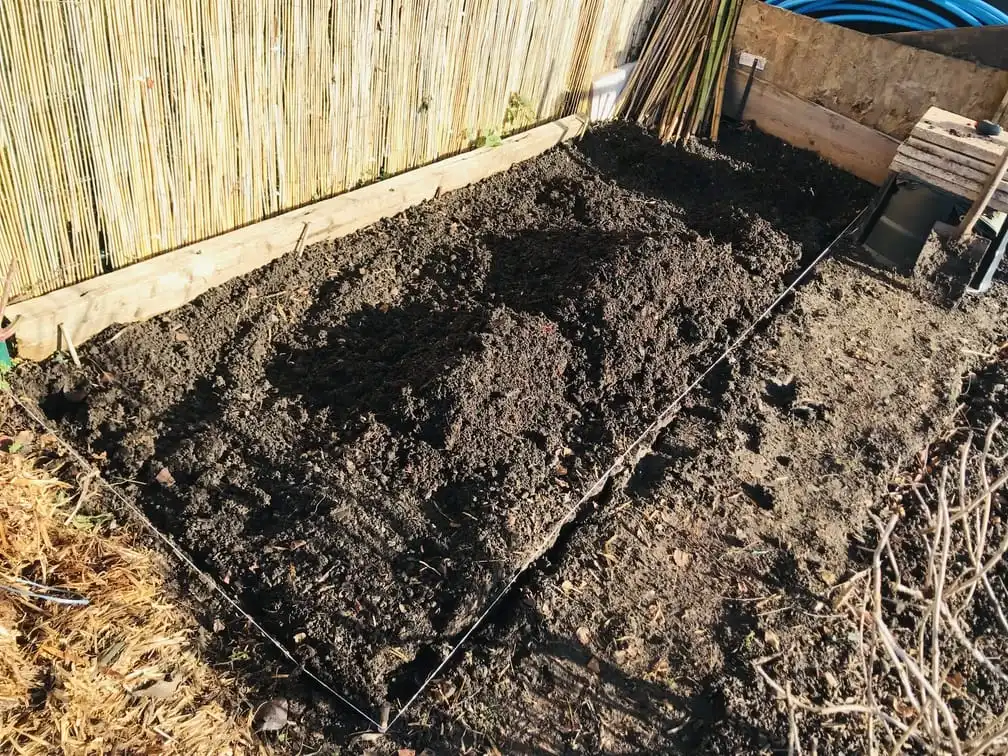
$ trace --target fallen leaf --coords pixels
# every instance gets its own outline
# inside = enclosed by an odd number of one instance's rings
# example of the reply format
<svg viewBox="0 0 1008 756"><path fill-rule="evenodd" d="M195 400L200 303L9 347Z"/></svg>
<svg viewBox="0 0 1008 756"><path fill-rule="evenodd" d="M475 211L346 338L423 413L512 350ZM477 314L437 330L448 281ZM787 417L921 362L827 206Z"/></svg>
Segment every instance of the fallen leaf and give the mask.
<svg viewBox="0 0 1008 756"><path fill-rule="evenodd" d="M163 466L155 476L157 482L167 487L172 487L175 483L175 479L169 470Z"/></svg>
<svg viewBox="0 0 1008 756"><path fill-rule="evenodd" d="M591 632L587 627L581 626L576 631L576 635L578 639L581 644L586 646L590 644L591 640Z"/></svg>
<svg viewBox="0 0 1008 756"><path fill-rule="evenodd" d="M824 679L828 687L832 690L839 689L840 683L836 676L827 669L824 673Z"/></svg>
<svg viewBox="0 0 1008 756"><path fill-rule="evenodd" d="M915 717L917 713L916 707L900 699L893 699L893 710L898 714L905 719L911 719Z"/></svg>
<svg viewBox="0 0 1008 756"><path fill-rule="evenodd" d="M586 666L589 671L595 674L599 674L600 670L600 663L598 659L593 656L588 662Z"/></svg>
<svg viewBox="0 0 1008 756"><path fill-rule="evenodd" d="M180 683L180 679L169 680L165 679L159 681L155 681L133 691L133 695L139 698L166 699L174 695Z"/></svg>
<svg viewBox="0 0 1008 756"><path fill-rule="evenodd" d="M946 681L953 688L960 690L964 688L966 680L962 674L957 672L952 672L947 676Z"/></svg>
<svg viewBox="0 0 1008 756"><path fill-rule="evenodd" d="M768 630L764 631L764 640L768 646L769 646L775 651L779 651L781 647L781 641L779 637L775 632Z"/></svg>
<svg viewBox="0 0 1008 756"><path fill-rule="evenodd" d="M662 677L668 674L670 670L670 665L668 661L664 656L655 661L650 670L650 673L655 676Z"/></svg>
<svg viewBox="0 0 1008 756"><path fill-rule="evenodd" d="M121 639L108 646L99 656L97 660L97 666L99 670L104 670L114 665L122 655L126 647L126 642Z"/></svg>
<svg viewBox="0 0 1008 756"><path fill-rule="evenodd" d="M10 453L16 453L31 448L35 440L35 434L28 430L24 430L17 433L14 438L9 450Z"/></svg>
<svg viewBox="0 0 1008 756"><path fill-rule="evenodd" d="M289 704L286 699L272 699L260 705L255 714L253 721L253 727L256 732L273 732L281 730L286 727L289 722L288 716Z"/></svg>
<svg viewBox="0 0 1008 756"><path fill-rule="evenodd" d="M676 565L681 568L685 568L690 564L691 558L691 554L679 549L675 549L673 553L673 560Z"/></svg>

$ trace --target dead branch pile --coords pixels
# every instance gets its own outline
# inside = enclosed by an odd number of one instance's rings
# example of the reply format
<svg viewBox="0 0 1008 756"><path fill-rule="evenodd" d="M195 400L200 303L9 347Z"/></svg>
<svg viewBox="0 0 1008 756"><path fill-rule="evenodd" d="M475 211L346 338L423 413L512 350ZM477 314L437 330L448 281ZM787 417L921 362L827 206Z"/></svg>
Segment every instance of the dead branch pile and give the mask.
<svg viewBox="0 0 1008 756"><path fill-rule="evenodd" d="M846 613L852 631L857 634L860 659L855 688L861 695L840 701L815 702L797 693L766 670L773 657L755 662L756 673L775 691L789 715L789 752L802 752L801 720L810 715L830 721L843 720L862 727L870 752L898 753L907 748L930 753L959 754L1004 753L1008 748L1008 610L1008 428L996 417L984 431L964 430L931 461L918 479L907 486L898 506L885 522L876 518L877 538L870 566L835 588L833 609Z"/></svg>

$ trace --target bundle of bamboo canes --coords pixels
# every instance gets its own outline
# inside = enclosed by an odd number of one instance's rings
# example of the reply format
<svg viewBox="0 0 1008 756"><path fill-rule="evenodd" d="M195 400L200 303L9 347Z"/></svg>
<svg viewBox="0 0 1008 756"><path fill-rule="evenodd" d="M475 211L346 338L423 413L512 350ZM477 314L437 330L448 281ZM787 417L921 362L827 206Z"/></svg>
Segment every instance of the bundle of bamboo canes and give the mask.
<svg viewBox="0 0 1008 756"><path fill-rule="evenodd" d="M742 6L742 0L670 0L663 10L648 39L643 52L623 92L617 109L621 117L655 130L663 142L680 141L704 131L713 139L717 138L731 46Z"/></svg>

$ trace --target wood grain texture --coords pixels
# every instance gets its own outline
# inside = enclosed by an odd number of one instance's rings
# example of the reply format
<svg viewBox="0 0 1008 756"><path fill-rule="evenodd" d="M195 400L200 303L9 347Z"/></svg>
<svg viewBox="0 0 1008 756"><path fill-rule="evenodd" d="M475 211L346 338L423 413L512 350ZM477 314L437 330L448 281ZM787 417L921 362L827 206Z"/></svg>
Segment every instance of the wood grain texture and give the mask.
<svg viewBox="0 0 1008 756"><path fill-rule="evenodd" d="M940 161L955 161L958 165L968 167L986 174L993 168L993 164L990 160L974 158L944 146L920 139L912 134L903 144L904 148L911 150L910 154L927 162ZM921 153L927 154L924 158Z"/></svg>
<svg viewBox="0 0 1008 756"><path fill-rule="evenodd" d="M1002 164L1004 155L1008 153L1008 134L1003 133L995 137L979 135L975 130L976 122L960 115L937 108L930 108L918 124L914 126L911 137L899 147L891 168L915 177L944 190L974 201L983 199L983 204L1000 211L1008 210L1008 182L1003 181L1003 172L994 181L994 174Z"/></svg>
<svg viewBox="0 0 1008 756"><path fill-rule="evenodd" d="M900 152L892 163L892 170L905 174L950 193L971 200L976 200L985 189L985 180L978 181L914 159ZM997 191L989 203L990 208L1008 213L1008 194L1004 191Z"/></svg>
<svg viewBox="0 0 1008 756"><path fill-rule="evenodd" d="M938 108L931 108L913 128L912 136L920 140L933 143L993 165L1000 161L1001 156L1008 147L1008 133L1004 132L994 137L982 135L976 132L976 121Z"/></svg>
<svg viewBox="0 0 1008 756"><path fill-rule="evenodd" d="M8 307L9 318L21 316L16 333L19 357L42 360L57 349L58 328L62 325L77 346L113 324L143 320L182 306L213 287L252 271L305 244L341 237L420 203L505 170L583 132L587 120L575 114L508 138L498 147L477 149L373 184L177 250L143 262Z"/></svg>
<svg viewBox="0 0 1008 756"><path fill-rule="evenodd" d="M959 238L966 238L971 234L977 221L988 206L993 207L995 197L999 192L999 188L1008 168L1008 149L1002 155L997 166L986 179L981 189L968 212L963 218L957 230Z"/></svg>
<svg viewBox="0 0 1008 756"><path fill-rule="evenodd" d="M804 100L769 83L755 79L753 83L745 107L743 118L754 123L761 131L777 137L797 147L813 151L832 164L876 185L881 185L887 177L890 164L899 145L899 141L814 103ZM749 72L733 68L728 78L724 111L727 116L736 116Z"/></svg>
<svg viewBox="0 0 1008 756"><path fill-rule="evenodd" d="M1008 26L987 26L917 31L897 32L880 36L898 43L994 68L1008 70Z"/></svg>
<svg viewBox="0 0 1008 756"><path fill-rule="evenodd" d="M865 34L785 11L755 0L746 0L734 43L735 50L748 52L767 58L766 69L757 75L764 81L901 140L906 138L918 121L932 105L973 118L992 118L1008 88L1008 71L994 69Z"/></svg>

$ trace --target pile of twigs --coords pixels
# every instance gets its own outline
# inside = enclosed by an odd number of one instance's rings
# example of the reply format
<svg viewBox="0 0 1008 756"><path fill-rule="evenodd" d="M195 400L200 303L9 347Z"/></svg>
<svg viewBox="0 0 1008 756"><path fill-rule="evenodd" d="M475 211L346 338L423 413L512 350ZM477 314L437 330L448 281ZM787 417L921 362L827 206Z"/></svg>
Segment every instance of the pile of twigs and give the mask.
<svg viewBox="0 0 1008 756"><path fill-rule="evenodd" d="M640 59L625 88L618 109L620 117L631 120L656 131L663 142L680 141L703 131L713 139L717 137L731 47L743 0L669 0L653 28Z"/></svg>
<svg viewBox="0 0 1008 756"><path fill-rule="evenodd" d="M789 753L801 753L801 716L854 720L865 727L865 751L897 755L906 751L972 756L1008 752L1008 711L1005 706L1008 675L1004 665L1008 648L1008 614L1005 581L1008 577L1008 529L1004 524L1008 470L1008 436L996 418L978 444L971 431L959 446L958 455L911 485L907 509L894 513L886 524L877 520L878 537L871 566L836 587L833 611L848 612L861 657L843 677L858 693L841 701L816 701L791 690L790 683L779 683L763 668L776 657L757 660L753 667L787 707L789 722Z"/></svg>

